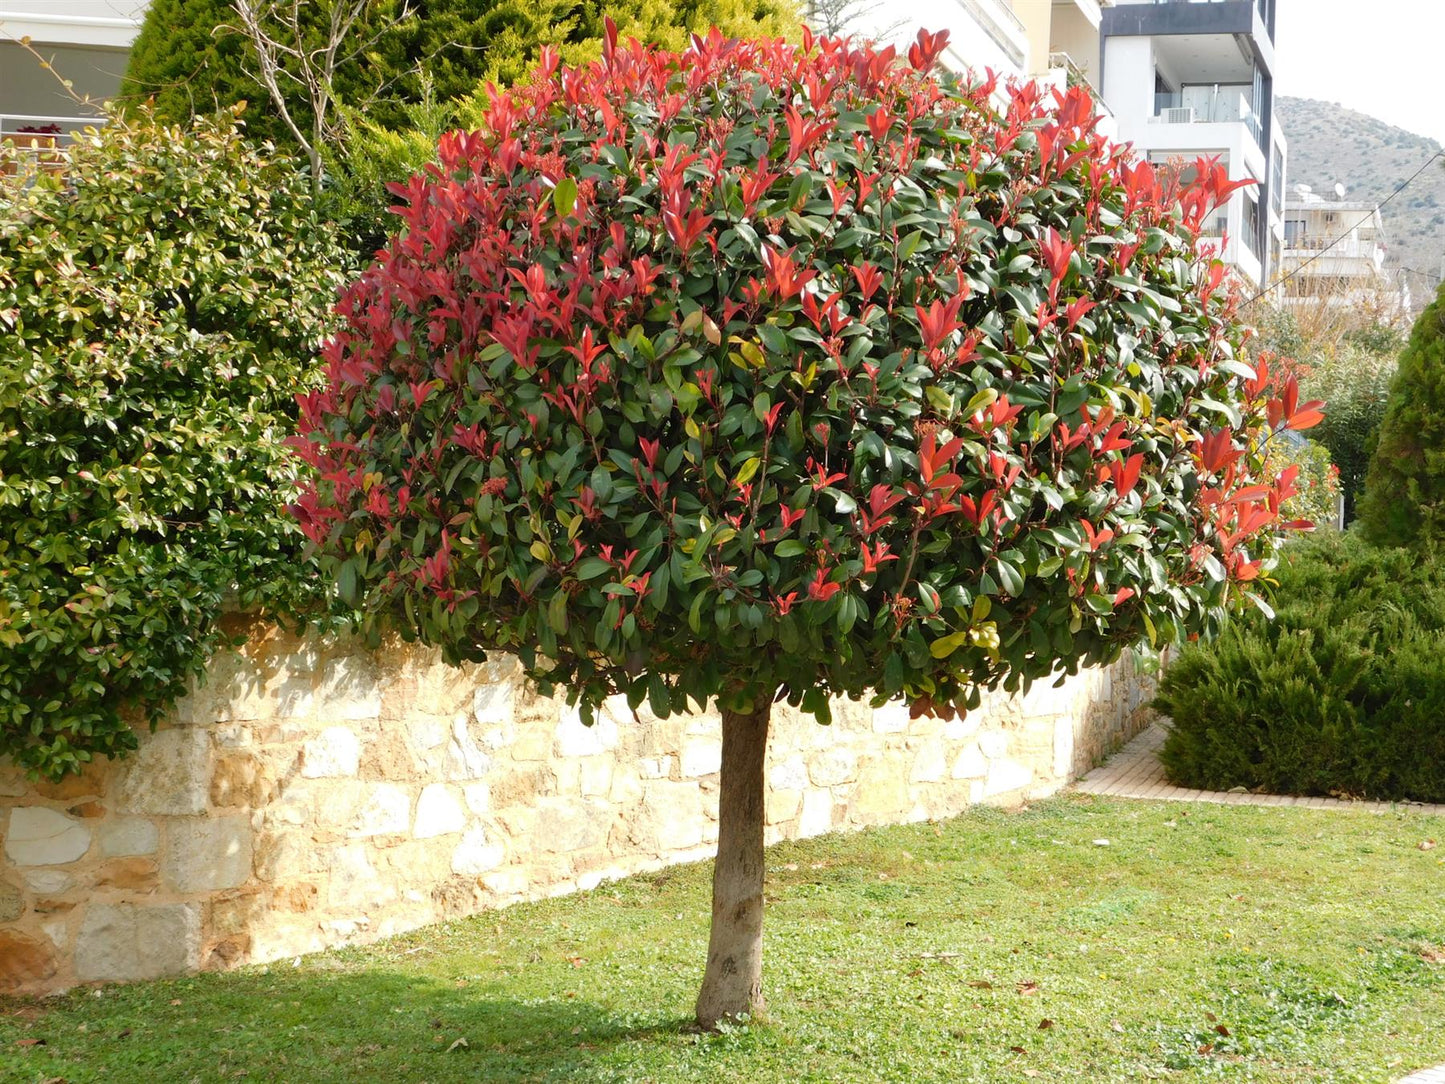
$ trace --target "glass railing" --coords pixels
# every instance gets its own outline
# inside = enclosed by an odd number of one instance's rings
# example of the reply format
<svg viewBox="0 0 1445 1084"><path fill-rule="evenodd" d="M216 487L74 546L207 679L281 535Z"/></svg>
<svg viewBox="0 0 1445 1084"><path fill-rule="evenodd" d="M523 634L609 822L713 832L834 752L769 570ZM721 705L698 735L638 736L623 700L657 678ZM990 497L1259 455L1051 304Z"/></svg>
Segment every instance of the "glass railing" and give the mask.
<svg viewBox="0 0 1445 1084"><path fill-rule="evenodd" d="M1155 92L1154 117L1163 123L1244 123L1257 144L1262 147L1262 131L1259 120L1252 108L1252 88L1250 84L1221 84L1215 85L1186 86L1179 92ZM1214 0L1184 0L1184 2L1214 2ZM1161 0L1161 2L1179 2L1179 0Z"/></svg>

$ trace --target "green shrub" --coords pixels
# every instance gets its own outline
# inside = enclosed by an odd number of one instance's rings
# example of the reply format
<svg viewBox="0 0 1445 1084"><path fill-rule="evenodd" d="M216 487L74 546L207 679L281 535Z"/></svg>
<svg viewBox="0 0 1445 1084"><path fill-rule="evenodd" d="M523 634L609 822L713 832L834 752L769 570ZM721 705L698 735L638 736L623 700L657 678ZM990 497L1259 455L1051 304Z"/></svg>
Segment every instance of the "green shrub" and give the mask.
<svg viewBox="0 0 1445 1084"><path fill-rule="evenodd" d="M441 102L476 93L486 80L505 85L523 76L546 44L558 47L567 61L598 56L604 16L610 15L624 33L680 49L691 31L704 32L713 25L734 36L788 32L798 21L789 0L613 0L603 3L566 0L433 0L409 6L414 14L398 22L401 0L374 0L348 38L332 89L341 107L365 108L370 119L384 128L403 128L408 122L403 105L421 100L428 82ZM153 0L130 54L123 93L134 101L153 96L159 117L173 122L247 100L253 103L246 116L250 136L294 148L294 138L266 101L266 93L249 73L255 69L254 51L234 28L240 24L230 0ZM309 0L299 8L312 43L320 42L336 0ZM288 84L295 92L287 101L303 131L310 120L310 107L299 86Z"/></svg>
<svg viewBox="0 0 1445 1084"><path fill-rule="evenodd" d="M1327 529L1337 525L1338 501L1341 492L1340 473L1332 462L1328 449L1317 441L1298 438L1292 441L1278 439L1271 444L1268 460L1270 470L1277 474L1290 466L1298 467L1296 482L1297 492L1282 504L1281 518L1289 521L1303 519L1314 523L1317 529Z"/></svg>
<svg viewBox="0 0 1445 1084"><path fill-rule="evenodd" d="M0 204L0 752L33 772L57 778L98 754L117 755L136 743L121 709L132 704L135 720L153 719L203 665L218 636L215 620L224 600L262 609L303 604L315 573L297 557L299 533L282 512L297 470L281 446L347 261L313 211L308 184L288 162L268 160L242 142L232 123L202 121L189 128L161 127L139 116L77 141L65 177L44 176Z"/></svg>
<svg viewBox="0 0 1445 1084"><path fill-rule="evenodd" d="M1445 801L1445 684L1439 677L1439 660L1445 656L1445 581L1439 566L1407 550L1374 548L1353 535L1334 533L1290 546L1279 567L1278 613L1273 621L1258 613L1239 618L1215 642L1189 646L1165 673L1154 705L1174 722L1161 756L1171 780L1181 785L1219 791L1237 786L1277 793Z"/></svg>
<svg viewBox="0 0 1445 1084"><path fill-rule="evenodd" d="M1395 353L1378 352L1355 345L1346 345L1337 351L1322 352L1310 358L1301 381L1302 394L1325 401L1328 407L1323 422L1310 434L1313 440L1324 446L1339 473L1339 482L1346 498L1347 520L1353 518L1355 506L1360 498L1375 440L1385 413L1391 379L1395 370Z"/></svg>
<svg viewBox="0 0 1445 1084"><path fill-rule="evenodd" d="M1404 545L1445 540L1445 283L1434 300L1425 308L1413 328L1390 389L1387 409L1369 465L1359 515L1367 539L1385 545Z"/></svg>

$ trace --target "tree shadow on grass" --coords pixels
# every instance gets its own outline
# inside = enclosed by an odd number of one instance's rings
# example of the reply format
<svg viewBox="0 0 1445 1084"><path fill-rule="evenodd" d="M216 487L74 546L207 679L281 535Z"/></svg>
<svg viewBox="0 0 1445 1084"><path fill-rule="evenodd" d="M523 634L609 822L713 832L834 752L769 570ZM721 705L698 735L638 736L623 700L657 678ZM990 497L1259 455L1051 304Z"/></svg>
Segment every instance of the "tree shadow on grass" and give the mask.
<svg viewBox="0 0 1445 1084"><path fill-rule="evenodd" d="M45 1045L31 1048L21 1069L38 1079L182 1081L219 1080L335 1082L366 1081L493 1082L612 1080L620 1067L607 1056L618 1046L642 1039L683 1046L692 1020L662 1008L619 1009L561 995L530 1000L497 995L497 983L450 984L433 977L372 968L363 971L254 971L107 989L101 1001L82 991L60 1001L42 1003L42 1014L26 1023L26 1034L44 1038ZM14 1042L0 1027L0 1041Z"/></svg>

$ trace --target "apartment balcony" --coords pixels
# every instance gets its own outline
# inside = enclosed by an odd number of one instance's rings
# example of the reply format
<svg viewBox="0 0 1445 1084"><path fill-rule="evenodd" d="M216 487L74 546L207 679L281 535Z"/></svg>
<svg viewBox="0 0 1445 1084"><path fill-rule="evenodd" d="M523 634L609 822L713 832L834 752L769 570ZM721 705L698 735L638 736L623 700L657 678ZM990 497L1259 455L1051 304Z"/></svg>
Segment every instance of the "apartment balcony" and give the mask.
<svg viewBox="0 0 1445 1084"><path fill-rule="evenodd" d="M71 142L87 128L103 123L102 118L90 117L0 114L0 142L14 157L7 153L5 161L0 166L0 177L27 177L38 171L57 172L64 168Z"/></svg>
<svg viewBox="0 0 1445 1084"><path fill-rule="evenodd" d="M1262 152L1263 140L1260 119L1252 108L1252 87L1248 84L1223 84L1208 86L1187 86L1177 93L1155 93L1152 123L1171 124L1244 124ZM1190 2L1215 2L1215 0L1190 0Z"/></svg>

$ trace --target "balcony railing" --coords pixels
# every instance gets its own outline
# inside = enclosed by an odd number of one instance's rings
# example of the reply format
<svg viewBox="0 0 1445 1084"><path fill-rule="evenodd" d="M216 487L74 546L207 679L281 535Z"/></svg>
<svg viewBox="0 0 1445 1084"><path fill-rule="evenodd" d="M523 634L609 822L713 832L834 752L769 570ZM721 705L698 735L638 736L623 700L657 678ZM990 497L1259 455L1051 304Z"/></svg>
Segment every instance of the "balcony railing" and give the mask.
<svg viewBox="0 0 1445 1084"><path fill-rule="evenodd" d="M1259 119L1252 107L1252 87L1248 84L1219 84L1215 85L1185 86L1181 91L1155 94L1154 121L1164 123L1244 123L1256 143L1262 147L1262 131ZM1189 0L1189 2L1215 2L1215 0Z"/></svg>
<svg viewBox="0 0 1445 1084"><path fill-rule="evenodd" d="M7 156L0 173L11 177L39 170L56 171L64 167L70 144L85 129L103 124L103 118L89 117L0 114L0 142L13 151L16 157Z"/></svg>

